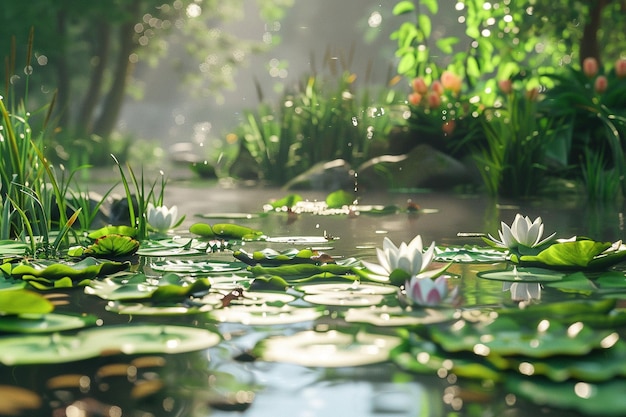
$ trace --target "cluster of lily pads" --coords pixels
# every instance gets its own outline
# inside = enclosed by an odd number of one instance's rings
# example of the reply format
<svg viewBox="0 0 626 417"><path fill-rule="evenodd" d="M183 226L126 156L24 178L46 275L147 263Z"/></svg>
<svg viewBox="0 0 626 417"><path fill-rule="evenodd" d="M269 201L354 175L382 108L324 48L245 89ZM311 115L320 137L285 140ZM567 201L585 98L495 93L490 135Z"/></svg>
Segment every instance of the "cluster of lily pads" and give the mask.
<svg viewBox="0 0 626 417"><path fill-rule="evenodd" d="M85 314L71 316L54 312L54 305L45 295L47 290L64 288L104 300L107 310L114 314L165 316L201 314L215 323L237 323L250 327L311 323L309 329L260 340L250 353L260 360L293 362L304 366L339 367L364 365L390 360L413 372L495 381L513 393L550 406L574 408L584 412L620 415L626 412L626 402L620 394L626 387L626 346L619 331L626 325L626 313L617 301L626 299L626 277L615 265L626 260L626 247L620 242L599 242L586 238L557 239L555 234L543 239L543 221L518 215L510 226L503 222L498 237L481 235L487 246L425 246L420 235L396 246L388 237L376 251L378 264L364 259L336 257L310 246L276 249L262 245L282 241L258 230L232 223L194 223L184 238L167 232L179 224L176 208L149 206L147 218L151 238L138 241L133 227L111 226L86 234L83 241L70 248L64 261L26 259L26 249L13 241L0 244L0 335L0 363L11 365L39 362L69 362L113 350L176 352L207 348L220 342L219 336L207 330L153 325L134 332L123 325L119 343L101 342L87 348L98 332L112 331L95 327L96 318ZM480 279L501 281L516 303L484 306L463 303L462 278L451 271L454 263L498 264L502 269L488 269L478 274ZM573 294L570 300L548 303L540 300L540 292L547 287ZM328 316L340 319L330 326L316 327L316 320ZM328 243L326 238L303 240L309 244ZM78 337L64 335L82 328ZM33 345L40 353L33 356Z"/></svg>

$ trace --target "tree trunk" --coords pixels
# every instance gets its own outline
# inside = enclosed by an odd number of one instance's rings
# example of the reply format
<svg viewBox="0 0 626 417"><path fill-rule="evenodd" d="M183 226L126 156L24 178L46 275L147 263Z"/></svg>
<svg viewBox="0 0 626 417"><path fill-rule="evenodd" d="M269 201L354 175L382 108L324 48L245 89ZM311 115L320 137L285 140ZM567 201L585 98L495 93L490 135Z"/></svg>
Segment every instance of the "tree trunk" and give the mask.
<svg viewBox="0 0 626 417"><path fill-rule="evenodd" d="M70 80L67 59L67 51L65 47L65 42L61 42L59 46L58 57L58 61L56 66L57 70L57 89L56 108L58 109L57 118L57 124L59 128L66 129L69 123L70 107ZM65 11L59 10L57 14L57 29L61 39L67 39L67 21Z"/></svg>
<svg viewBox="0 0 626 417"><path fill-rule="evenodd" d="M128 79L134 67L130 60L130 56L136 47L134 40L134 26L139 19L140 0L134 0L128 10L130 17L119 27L119 34L120 48L115 69L113 75L113 83L104 103L102 111L94 126L93 133L101 137L105 144L109 142L112 133L119 116L125 96L126 87Z"/></svg>
<svg viewBox="0 0 626 417"><path fill-rule="evenodd" d="M84 137L92 133L94 113L102 92L102 87L105 71L108 61L108 57L110 49L111 26L108 22L102 21L97 25L96 30L95 45L93 53L93 58L96 62L92 69L88 88L81 107L79 110L78 117L75 122L77 135Z"/></svg>
<svg viewBox="0 0 626 417"><path fill-rule="evenodd" d="M596 59L601 66L601 49L598 43L598 31L601 27L602 11L612 0L591 0L589 3L589 18L583 29L583 33L580 45L580 61L581 67L585 58L591 57Z"/></svg>

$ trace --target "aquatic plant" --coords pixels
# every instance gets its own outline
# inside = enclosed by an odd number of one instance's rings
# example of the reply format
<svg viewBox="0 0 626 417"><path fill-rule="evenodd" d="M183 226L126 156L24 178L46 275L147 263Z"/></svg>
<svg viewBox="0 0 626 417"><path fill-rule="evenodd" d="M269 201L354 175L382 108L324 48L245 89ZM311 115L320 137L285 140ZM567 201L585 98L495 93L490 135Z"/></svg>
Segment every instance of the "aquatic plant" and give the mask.
<svg viewBox="0 0 626 417"><path fill-rule="evenodd" d="M450 292L448 288L448 277L440 276L435 279L424 277L413 276L405 282L404 291L409 305L424 307L428 307L437 306L449 298L453 298L456 293L456 288Z"/></svg>
<svg viewBox="0 0 626 417"><path fill-rule="evenodd" d="M178 209L176 205L174 205L169 208L166 206L159 206L155 207L152 203L148 203L147 210L147 217L148 225L155 231L163 233L174 228L182 222L185 218L178 219Z"/></svg>
<svg viewBox="0 0 626 417"><path fill-rule="evenodd" d="M425 251L423 245L421 236L417 234L407 245L404 241L397 247L387 236L383 240L383 248L376 248L377 257L379 264L366 261L362 261L363 266L372 273L375 278L381 280L387 280L397 285L404 284L405 281L413 277L419 278L429 279L437 276L444 272L447 266L437 269L428 269L434 258L435 244L433 241Z"/></svg>
<svg viewBox="0 0 626 417"><path fill-rule="evenodd" d="M547 237L542 239L544 228L541 217L537 217L533 222L528 216L523 216L518 213L510 226L501 221L501 228L498 232L500 238L499 240L488 233L486 241L488 244L492 244L497 247L506 248L510 250L519 250L520 246L528 248L535 248L544 245L554 239L556 232Z"/></svg>

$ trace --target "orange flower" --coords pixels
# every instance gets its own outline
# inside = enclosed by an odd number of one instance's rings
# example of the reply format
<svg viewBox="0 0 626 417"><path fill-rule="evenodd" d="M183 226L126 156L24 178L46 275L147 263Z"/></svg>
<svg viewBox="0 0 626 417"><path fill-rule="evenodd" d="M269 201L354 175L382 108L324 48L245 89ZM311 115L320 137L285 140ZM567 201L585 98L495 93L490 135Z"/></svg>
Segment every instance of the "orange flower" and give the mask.
<svg viewBox="0 0 626 417"><path fill-rule="evenodd" d="M441 104L441 97L437 92L433 91L428 96L428 104L431 109L438 108Z"/></svg>
<svg viewBox="0 0 626 417"><path fill-rule="evenodd" d="M441 76L441 83L444 88L450 90L456 94L459 93L462 87L462 81L460 77L450 71L444 71Z"/></svg>
<svg viewBox="0 0 626 417"><path fill-rule="evenodd" d="M618 78L625 78L626 76L626 60L625 58L621 58L616 61L615 66L615 72Z"/></svg>
<svg viewBox="0 0 626 417"><path fill-rule="evenodd" d="M599 68L598 63L596 59L592 57L588 57L583 60L583 72L586 76L590 78L595 76L598 72Z"/></svg>
<svg viewBox="0 0 626 417"><path fill-rule="evenodd" d="M526 92L526 98L532 101L538 100L537 99L539 95L539 91L537 87L529 89Z"/></svg>
<svg viewBox="0 0 626 417"><path fill-rule="evenodd" d="M444 92L444 88L441 82L437 80L436 80L432 83L431 87L432 91L436 93L437 95L441 96Z"/></svg>
<svg viewBox="0 0 626 417"><path fill-rule="evenodd" d="M602 75L601 75L596 78L594 85L594 88L596 92L600 94L604 93L607 89L608 85L608 81L606 77Z"/></svg>
<svg viewBox="0 0 626 417"><path fill-rule="evenodd" d="M456 125L456 123L454 119L451 119L451 120L444 122L442 126L442 131L443 131L445 135L449 135L453 133L455 129Z"/></svg>
<svg viewBox="0 0 626 417"><path fill-rule="evenodd" d="M418 77L413 80L412 85L414 92L416 92L422 95L426 94L428 91L428 87L423 77Z"/></svg>
<svg viewBox="0 0 626 417"><path fill-rule="evenodd" d="M501 91L506 94L510 94L512 91L512 81L509 79L504 79L506 80L502 80L498 81L498 85Z"/></svg>
<svg viewBox="0 0 626 417"><path fill-rule="evenodd" d="M409 94L408 99L409 103L414 106L418 106L420 103L422 99L422 95L416 92L412 92L414 93Z"/></svg>

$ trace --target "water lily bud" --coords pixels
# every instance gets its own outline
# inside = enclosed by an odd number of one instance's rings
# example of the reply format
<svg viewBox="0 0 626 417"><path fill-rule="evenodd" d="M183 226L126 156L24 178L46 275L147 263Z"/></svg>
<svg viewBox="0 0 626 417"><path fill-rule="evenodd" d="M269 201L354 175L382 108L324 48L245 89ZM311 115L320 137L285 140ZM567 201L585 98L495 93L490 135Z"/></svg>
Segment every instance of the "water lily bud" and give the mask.
<svg viewBox="0 0 626 417"><path fill-rule="evenodd" d="M608 81L606 77L602 75L597 77L594 84L594 88L596 92L600 94L604 93L607 89L608 85Z"/></svg>
<svg viewBox="0 0 626 417"><path fill-rule="evenodd" d="M431 87L432 91L436 93L440 96L444 93L444 88L441 82L437 80L436 80L432 83Z"/></svg>
<svg viewBox="0 0 626 417"><path fill-rule="evenodd" d="M501 91L506 94L510 94L512 91L512 81L509 79L504 79L506 80L502 80L498 81L498 85Z"/></svg>
<svg viewBox="0 0 626 417"><path fill-rule="evenodd" d="M583 72L586 76L590 78L595 76L598 72L599 68L598 63L596 59L592 57L588 57L584 59L583 64Z"/></svg>
<svg viewBox="0 0 626 417"><path fill-rule="evenodd" d="M426 94L428 91L428 87L423 77L418 77L413 80L412 85L414 92L418 93L422 95Z"/></svg>
<svg viewBox="0 0 626 417"><path fill-rule="evenodd" d="M450 71L444 71L441 77L441 83L444 88L449 90L455 93L455 94L459 93L462 87L462 81L460 77Z"/></svg>
<svg viewBox="0 0 626 417"><path fill-rule="evenodd" d="M422 97L422 95L416 92L409 94L408 99L409 103L414 106L418 106L420 104Z"/></svg>
<svg viewBox="0 0 626 417"><path fill-rule="evenodd" d="M621 58L616 61L615 66L615 72L617 77L620 78L625 78L626 76L626 60L625 58Z"/></svg>
<svg viewBox="0 0 626 417"><path fill-rule="evenodd" d="M428 104L431 109L438 108L441 104L441 95L435 92L431 92L428 96Z"/></svg>
<svg viewBox="0 0 626 417"><path fill-rule="evenodd" d="M443 123L442 128L442 132L443 130L444 134L449 135L453 133L455 129L456 125L456 123L454 119L450 120L449 120Z"/></svg>

